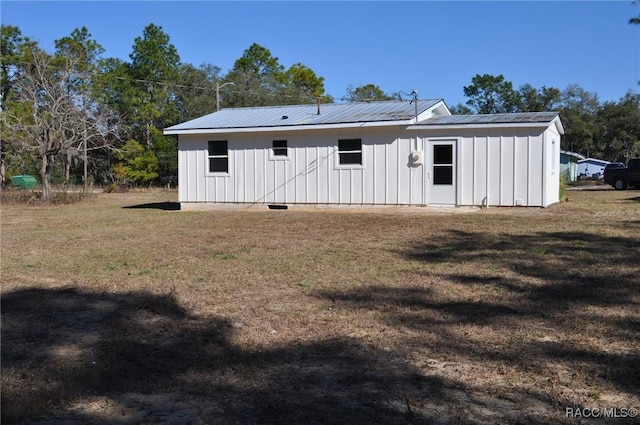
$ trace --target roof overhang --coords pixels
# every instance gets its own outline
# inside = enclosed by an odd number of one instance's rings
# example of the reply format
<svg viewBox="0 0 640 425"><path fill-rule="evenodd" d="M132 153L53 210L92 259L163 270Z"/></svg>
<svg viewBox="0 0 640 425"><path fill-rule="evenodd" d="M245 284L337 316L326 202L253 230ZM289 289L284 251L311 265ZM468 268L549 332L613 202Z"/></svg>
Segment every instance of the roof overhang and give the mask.
<svg viewBox="0 0 640 425"><path fill-rule="evenodd" d="M405 127L411 124L415 120L394 121L385 121L369 122L351 123L333 124L311 125L278 126L266 127L214 128L190 129L165 129L163 135L209 134L251 133L260 132L271 132L308 131L334 129L357 128L388 127Z"/></svg>
<svg viewBox="0 0 640 425"><path fill-rule="evenodd" d="M557 130L560 135L564 135L565 133L565 132L564 128L560 119L560 115L556 116L552 122L553 123L555 124Z"/></svg>
<svg viewBox="0 0 640 425"><path fill-rule="evenodd" d="M565 150L560 150L561 155L562 154L576 158L579 160L584 160L585 158L583 155L578 153Z"/></svg>
<svg viewBox="0 0 640 425"><path fill-rule="evenodd" d="M611 162L609 161L591 158L585 158L577 161L579 162L577 163L593 163L603 165L609 164Z"/></svg>

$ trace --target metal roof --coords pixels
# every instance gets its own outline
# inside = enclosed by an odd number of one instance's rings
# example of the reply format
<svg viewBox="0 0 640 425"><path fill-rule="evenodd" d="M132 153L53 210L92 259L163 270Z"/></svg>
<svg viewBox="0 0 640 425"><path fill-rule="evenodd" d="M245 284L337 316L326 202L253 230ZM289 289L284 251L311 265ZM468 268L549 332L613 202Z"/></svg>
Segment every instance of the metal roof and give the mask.
<svg viewBox="0 0 640 425"><path fill-rule="evenodd" d="M524 113L512 113L490 114L468 115L435 116L420 122L419 125L464 125L487 124L508 124L531 123L550 123L558 116L558 112L528 112Z"/></svg>
<svg viewBox="0 0 640 425"><path fill-rule="evenodd" d="M438 129L461 127L471 128L480 127L544 127L554 124L561 135L564 134L564 128L560 119L558 112L526 112L522 113L483 114L475 115L435 115L416 124L409 125L408 129L414 130L427 128Z"/></svg>
<svg viewBox="0 0 640 425"><path fill-rule="evenodd" d="M604 160L592 158L586 158L576 161L580 164L581 163L589 162L587 163L593 163L605 165L610 163L612 162Z"/></svg>
<svg viewBox="0 0 640 425"><path fill-rule="evenodd" d="M381 102L357 103L336 104L338 103L304 105L234 108L224 109L165 129L165 131L176 132L182 130L226 129L232 129L297 126L306 126L374 122L408 121L414 118L416 113L416 107L412 102L404 101L383 101ZM439 103L443 99L418 100L418 115Z"/></svg>

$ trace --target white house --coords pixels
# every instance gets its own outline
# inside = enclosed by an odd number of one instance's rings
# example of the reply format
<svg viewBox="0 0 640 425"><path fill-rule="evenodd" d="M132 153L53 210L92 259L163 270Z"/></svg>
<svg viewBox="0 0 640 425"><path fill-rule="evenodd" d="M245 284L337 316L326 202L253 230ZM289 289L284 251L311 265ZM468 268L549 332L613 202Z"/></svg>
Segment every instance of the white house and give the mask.
<svg viewBox="0 0 640 425"><path fill-rule="evenodd" d="M578 176L591 177L602 177L604 170L605 166L611 162L592 158L586 158L578 161L577 164L577 170Z"/></svg>
<svg viewBox="0 0 640 425"><path fill-rule="evenodd" d="M388 101L383 102L239 108L226 109L165 129L164 134L178 136L179 202L184 210L227 204L288 206L296 204L349 205L548 206L559 201L559 168L560 140L563 130L558 114L553 112L482 115L451 115L443 100L438 99L413 102Z"/></svg>

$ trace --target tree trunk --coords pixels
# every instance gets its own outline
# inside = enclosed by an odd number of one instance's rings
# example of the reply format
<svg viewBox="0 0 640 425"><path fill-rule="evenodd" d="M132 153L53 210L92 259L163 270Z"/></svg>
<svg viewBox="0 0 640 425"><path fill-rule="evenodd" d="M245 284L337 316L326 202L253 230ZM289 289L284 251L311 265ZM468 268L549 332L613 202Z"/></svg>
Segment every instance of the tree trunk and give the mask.
<svg viewBox="0 0 640 425"><path fill-rule="evenodd" d="M51 170L50 163L48 155L43 155L41 159L42 159L42 163L40 169L40 174L42 185L42 201L50 202L52 193L50 182L50 174Z"/></svg>
<svg viewBox="0 0 640 425"><path fill-rule="evenodd" d="M0 190L4 189L5 183L6 171L5 156L4 149L2 148L0 152Z"/></svg>
<svg viewBox="0 0 640 425"><path fill-rule="evenodd" d="M73 159L72 156L71 149L68 149L66 154L65 157L65 184L68 184L70 179L70 171Z"/></svg>

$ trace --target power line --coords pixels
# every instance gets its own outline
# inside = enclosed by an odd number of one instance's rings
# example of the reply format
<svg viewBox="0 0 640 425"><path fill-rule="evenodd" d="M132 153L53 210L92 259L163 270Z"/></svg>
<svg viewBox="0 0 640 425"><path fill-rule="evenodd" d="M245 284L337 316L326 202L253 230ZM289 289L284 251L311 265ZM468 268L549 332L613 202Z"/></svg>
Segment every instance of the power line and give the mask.
<svg viewBox="0 0 640 425"><path fill-rule="evenodd" d="M215 92L215 86L212 85L211 87L195 85L187 85L174 82L169 82L136 78L128 76L116 76L112 77L118 80L134 82L150 85L163 86L169 88L178 88L198 90ZM309 96L303 94L297 95L290 95L282 93L272 93L241 90L226 90L229 92L236 94L261 95L295 98L302 98L314 101L318 98ZM92 75L101 76L110 76L110 73L93 70L91 71L85 71ZM20 61L15 61L14 64L30 65L34 65L34 62ZM323 95L328 96L334 97L328 94Z"/></svg>
<svg viewBox="0 0 640 425"><path fill-rule="evenodd" d="M319 98L325 98L329 97L334 100L343 101L352 101L351 97L344 95L339 97L326 93L322 96L315 97L302 94L297 95L278 93L259 92L250 90L243 90L231 89L226 92L238 95L243 95L266 96L305 99L315 102ZM210 86L188 85L175 82L168 82L136 78L128 76L116 76L112 77L118 80L135 82L143 84L162 86L169 88L177 88L197 90L208 91L215 93L215 85ZM412 102L415 90L410 93L402 91L395 92L400 95L398 100L403 101L402 96L412 97ZM91 71L85 71L92 75L101 76L109 76L110 72L105 72L93 70ZM33 65L33 62L21 61L15 61L14 64ZM372 98L370 99L361 99L357 101L365 102L376 101L377 99ZM415 98L417 101L417 93Z"/></svg>

